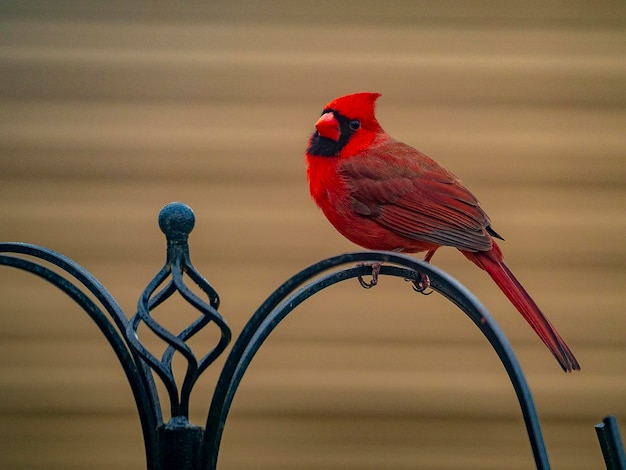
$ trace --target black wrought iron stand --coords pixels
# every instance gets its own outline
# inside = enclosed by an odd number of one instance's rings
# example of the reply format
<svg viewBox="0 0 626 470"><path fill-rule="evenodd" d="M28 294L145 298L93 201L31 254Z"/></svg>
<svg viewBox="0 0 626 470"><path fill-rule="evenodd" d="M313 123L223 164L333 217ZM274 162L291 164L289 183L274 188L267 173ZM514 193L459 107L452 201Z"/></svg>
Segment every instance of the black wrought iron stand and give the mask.
<svg viewBox="0 0 626 470"><path fill-rule="evenodd" d="M537 469L549 469L549 462L533 400L520 366L508 341L488 312L466 288L434 266L404 255L388 252L356 252L328 258L310 266L290 278L274 291L252 316L235 342L221 371L211 403L205 428L189 422L189 398L195 383L204 370L225 350L231 339L230 327L218 312L219 295L190 262L188 237L195 223L193 211L181 202L164 206L159 216L159 224L167 239L166 263L140 296L136 313L128 319L114 298L96 278L75 262L49 249L23 243L0 243L0 260L0 264L28 271L46 280L63 291L85 310L102 332L120 361L131 387L142 426L148 470L195 470L216 468L222 434L233 399L244 374L256 353L278 324L299 305L318 292L339 282L371 274L371 267L354 264L383 263L379 275L395 276L419 283L425 274L429 279L431 288L452 302L471 319L487 339L499 357L511 381L519 402ZM178 335L167 331L150 313L177 291L201 315ZM626 470L624 451L615 418L611 416L596 427L607 467L611 470ZM211 351L198 359L186 342L210 322L219 327L220 339ZM137 330L142 322L168 345L159 359L139 341ZM155 383L154 372L164 384L170 405L170 420L164 423L161 401ZM188 363L181 385L176 381L172 365L175 354L181 354ZM204 300L185 284L186 276L208 297Z"/></svg>

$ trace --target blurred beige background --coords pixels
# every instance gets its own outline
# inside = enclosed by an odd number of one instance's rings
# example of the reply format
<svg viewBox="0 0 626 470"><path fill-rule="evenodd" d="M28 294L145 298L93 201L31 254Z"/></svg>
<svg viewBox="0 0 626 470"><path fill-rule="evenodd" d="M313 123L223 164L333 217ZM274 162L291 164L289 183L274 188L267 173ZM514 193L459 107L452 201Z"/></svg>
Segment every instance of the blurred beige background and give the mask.
<svg viewBox="0 0 626 470"><path fill-rule="evenodd" d="M625 207L626 203L626 4L622 2L422 2L294 2L277 0L270 2L79 2L12 1L0 5L0 240L38 243L75 259L105 284L131 316L140 293L164 263L164 240L156 222L162 205L179 199L193 207L198 222L190 240L193 263L222 295L221 312L237 335L253 311L283 280L314 261L357 248L338 236L309 198L302 159L306 141L325 102L355 91L382 91L377 115L386 131L438 159L476 192L505 241L502 245L510 265L574 350L584 370L567 376L491 281L454 250L441 250L432 261L467 285L489 308L513 344L533 391L553 469L604 468L593 426L609 413L617 414L626 435ZM354 282L329 290L297 310L268 340L245 377L225 429L220 469L527 469L534 465L515 395L495 354L467 319L440 298L418 296L401 280L384 278L380 286L367 292ZM112 352L86 315L55 289L29 275L4 267L0 274L0 467L15 469L136 469L145 466L140 430L130 390ZM192 421L202 425L221 360L199 384L192 398ZM174 328L189 320L192 314L177 303L170 311Z"/></svg>

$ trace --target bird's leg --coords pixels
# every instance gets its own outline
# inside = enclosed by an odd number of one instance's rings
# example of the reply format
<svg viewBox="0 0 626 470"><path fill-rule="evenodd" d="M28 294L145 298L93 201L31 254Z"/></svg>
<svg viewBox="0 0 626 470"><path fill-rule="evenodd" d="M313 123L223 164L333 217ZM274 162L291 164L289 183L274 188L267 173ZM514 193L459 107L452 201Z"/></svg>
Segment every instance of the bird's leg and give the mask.
<svg viewBox="0 0 626 470"><path fill-rule="evenodd" d="M359 283L363 288L368 289L378 284L378 277L382 264L381 262L360 262L355 266L364 266L371 267L372 271L371 275L372 277L370 281L368 282L365 281L362 276L358 276Z"/></svg>
<svg viewBox="0 0 626 470"><path fill-rule="evenodd" d="M429 295L433 292L432 290L428 291L427 290L430 286L430 282L429 277L425 274L420 273L420 281L412 281L413 287L415 291L424 295ZM429 263L434 254L437 248L430 250L426 253L424 259L425 262Z"/></svg>
<svg viewBox="0 0 626 470"><path fill-rule="evenodd" d="M424 262L429 263L435 253L437 249L436 247L435 249L429 250L426 254L423 260Z"/></svg>

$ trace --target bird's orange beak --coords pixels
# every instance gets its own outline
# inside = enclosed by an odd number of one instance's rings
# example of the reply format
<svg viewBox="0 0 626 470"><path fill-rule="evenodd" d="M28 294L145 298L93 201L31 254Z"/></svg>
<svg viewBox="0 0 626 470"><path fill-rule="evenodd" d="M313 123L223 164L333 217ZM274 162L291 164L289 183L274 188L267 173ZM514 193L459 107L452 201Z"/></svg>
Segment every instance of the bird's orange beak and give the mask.
<svg viewBox="0 0 626 470"><path fill-rule="evenodd" d="M341 134L339 122L338 121L332 112L327 112L322 115L318 120L315 125L316 130L321 136L337 141L339 140Z"/></svg>

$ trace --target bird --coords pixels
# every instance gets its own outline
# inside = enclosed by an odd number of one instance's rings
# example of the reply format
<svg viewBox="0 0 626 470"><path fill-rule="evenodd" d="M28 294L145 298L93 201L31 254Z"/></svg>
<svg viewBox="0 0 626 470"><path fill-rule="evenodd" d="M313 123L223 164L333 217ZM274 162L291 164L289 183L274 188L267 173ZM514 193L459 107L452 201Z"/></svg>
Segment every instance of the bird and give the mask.
<svg viewBox="0 0 626 470"><path fill-rule="evenodd" d="M381 93L361 92L337 98L326 104L309 139L305 156L307 178L311 197L337 231L353 243L370 250L410 253L427 252L423 260L430 262L436 250L444 246L456 248L469 260L486 272L528 323L554 356L564 371L569 372L580 369L579 363L565 342L506 264L496 239L504 240L492 227L491 221L477 199L457 177L429 156L387 134L376 119L375 104Z"/></svg>

